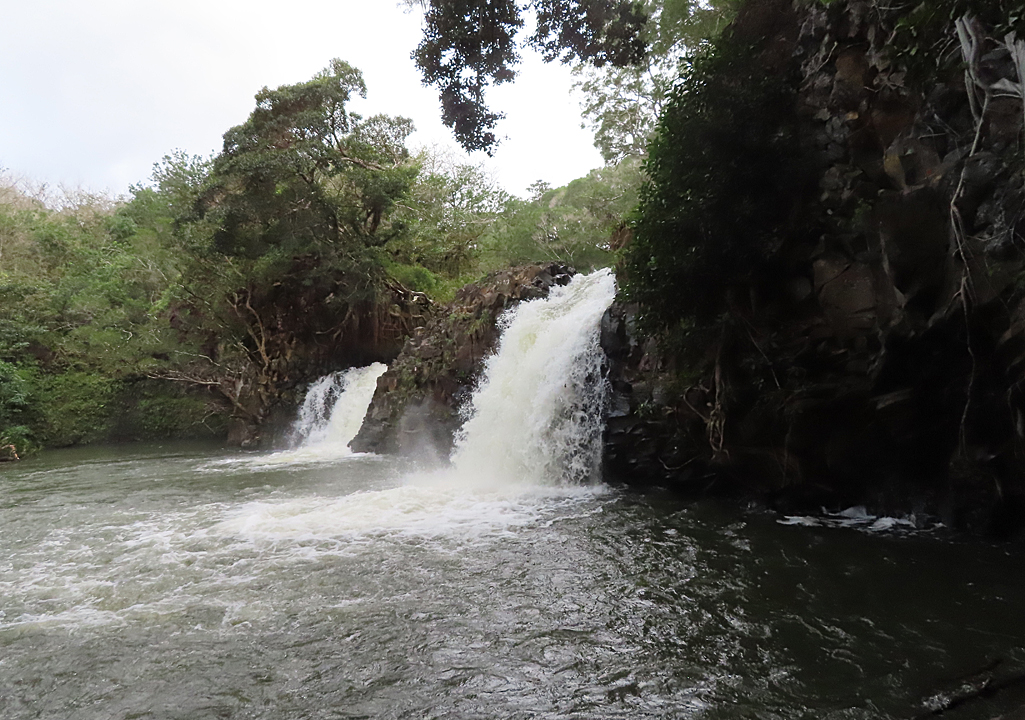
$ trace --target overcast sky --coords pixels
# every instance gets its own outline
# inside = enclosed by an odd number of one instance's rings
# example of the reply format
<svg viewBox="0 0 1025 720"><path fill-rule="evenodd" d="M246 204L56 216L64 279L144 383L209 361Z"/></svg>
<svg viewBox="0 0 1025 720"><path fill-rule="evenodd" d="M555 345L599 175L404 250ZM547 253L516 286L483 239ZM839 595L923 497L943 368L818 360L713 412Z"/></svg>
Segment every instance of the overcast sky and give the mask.
<svg viewBox="0 0 1025 720"><path fill-rule="evenodd" d="M420 39L420 15L400 8L396 0L293 0L289 3L247 0L0 0L0 168L16 178L118 194L149 178L154 162L175 149L205 156L220 149L222 133L247 119L259 89L306 81L336 56L363 70L369 97L353 107L366 115L382 112L412 118L417 128L410 145L456 146L448 130L441 125L436 92L422 86L410 55ZM519 194L538 178L559 186L602 164L588 132L580 129L578 96L571 96L569 68L544 64L530 55L515 83L493 90L492 106L508 114L497 132L506 138L491 161L478 152L472 159L486 162L507 190Z"/></svg>

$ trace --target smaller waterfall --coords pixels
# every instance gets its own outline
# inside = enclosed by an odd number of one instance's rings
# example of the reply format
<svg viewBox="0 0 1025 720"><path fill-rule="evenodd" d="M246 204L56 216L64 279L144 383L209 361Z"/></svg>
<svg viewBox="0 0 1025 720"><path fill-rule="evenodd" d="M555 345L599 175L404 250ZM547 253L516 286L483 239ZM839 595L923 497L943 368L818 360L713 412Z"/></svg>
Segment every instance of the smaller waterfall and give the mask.
<svg viewBox="0 0 1025 720"><path fill-rule="evenodd" d="M600 468L602 435L607 388L600 369L605 356L599 344L600 320L616 295L616 285L613 273L607 269L575 277L566 287L554 288L546 299L521 303L502 317L502 335L497 353L487 361L481 383L473 395L466 422L460 435L451 461L460 477L494 486L511 483L546 484L580 483L594 477Z"/></svg>
<svg viewBox="0 0 1025 720"><path fill-rule="evenodd" d="M319 379L310 386L291 432L291 441L294 448L305 450L320 450L333 455L349 454L348 445L358 432L374 394L378 378L388 369L383 363L375 363L370 366L332 373Z"/></svg>
<svg viewBox="0 0 1025 720"><path fill-rule="evenodd" d="M303 404L289 434L290 449L266 454L245 455L209 462L203 470L212 471L241 466L253 469L279 469L287 466L323 463L358 456L347 447L358 432L375 393L377 380L388 369L385 364L375 363L367 367L355 368L330 374L319 379L308 388Z"/></svg>

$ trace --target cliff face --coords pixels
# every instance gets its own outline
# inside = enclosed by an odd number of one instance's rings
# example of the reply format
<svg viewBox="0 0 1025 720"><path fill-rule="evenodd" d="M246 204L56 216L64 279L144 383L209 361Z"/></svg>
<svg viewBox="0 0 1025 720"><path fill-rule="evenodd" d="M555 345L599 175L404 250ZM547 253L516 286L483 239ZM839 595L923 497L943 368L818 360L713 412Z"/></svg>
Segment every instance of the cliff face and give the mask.
<svg viewBox="0 0 1025 720"><path fill-rule="evenodd" d="M453 301L440 310L425 324L415 329L397 358L378 382L378 387L361 430L350 446L357 452L420 454L434 451L446 456L451 448L455 432L461 424L459 410L473 388L484 358L494 351L499 336L498 319L503 312L520 301L545 297L553 286L567 284L574 271L560 263L515 268L494 273L481 282L460 289Z"/></svg>
<svg viewBox="0 0 1025 720"><path fill-rule="evenodd" d="M1022 300L1025 217L1021 99L991 89L1021 82L1007 47L978 23L965 29L977 46L968 71L913 84L891 53L892 24L869 3L855 0L794 5L771 1L751 4L738 18L736 32L772 38L762 46L769 68L790 62L799 82L797 107L807 159L817 186L803 201L802 227L775 251L770 270L732 292L731 313L716 344L696 361L666 355L633 328L637 308L618 306L607 316L603 336L611 361L615 396L607 436L608 469L621 479L669 484L686 491L756 494L787 508L867 504L882 512L927 512L956 527L984 528L1005 536L1025 522L1025 306ZM952 48L958 37L951 22Z"/></svg>

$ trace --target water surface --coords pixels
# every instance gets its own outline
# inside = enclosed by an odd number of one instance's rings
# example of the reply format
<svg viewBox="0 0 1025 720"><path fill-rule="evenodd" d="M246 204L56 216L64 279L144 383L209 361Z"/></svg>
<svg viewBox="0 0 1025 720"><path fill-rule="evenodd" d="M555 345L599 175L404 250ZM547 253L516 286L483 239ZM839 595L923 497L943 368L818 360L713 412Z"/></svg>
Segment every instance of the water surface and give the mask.
<svg viewBox="0 0 1025 720"><path fill-rule="evenodd" d="M925 535L898 535L780 525L773 517L594 487L505 486L499 489L427 473L402 461L359 455L329 461L235 454L191 445L59 451L0 469L0 717L12 718L912 718L924 711L921 701L1001 657L998 673L1025 670L1025 583L1021 583L1022 557L1011 548ZM1023 698L1008 693L946 714L956 718L988 718Z"/></svg>

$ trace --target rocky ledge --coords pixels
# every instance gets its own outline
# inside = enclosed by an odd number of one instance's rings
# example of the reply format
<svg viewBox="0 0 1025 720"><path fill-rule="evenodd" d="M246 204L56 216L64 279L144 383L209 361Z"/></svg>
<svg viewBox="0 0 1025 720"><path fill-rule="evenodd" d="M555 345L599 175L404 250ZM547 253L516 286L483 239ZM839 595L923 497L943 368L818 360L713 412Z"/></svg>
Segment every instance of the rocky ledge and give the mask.
<svg viewBox="0 0 1025 720"><path fill-rule="evenodd" d="M611 476L628 481L665 484L691 494L724 493L758 497L785 511L816 511L862 504L879 513L927 515L948 525L1005 537L1020 535L1025 527L1025 206L1021 99L985 89L1020 82L1006 42L976 22L963 29L982 50L971 58L971 66L913 87L886 47L891 31L870 2L847 0L826 4L767 1L751 5L778 11L761 13L769 19L791 18L769 50L788 53L797 79L797 108L813 183L799 210L814 232L786 232L767 273L731 290L731 307L716 338L687 358L663 350L635 330L637 308L619 305L607 316L602 338L611 359L614 396L607 434L607 466ZM737 22L756 25L765 19L743 11ZM968 85L973 78L985 78L986 88ZM745 28L753 36L767 35L754 26ZM950 43L958 43L953 21Z"/></svg>
<svg viewBox="0 0 1025 720"><path fill-rule="evenodd" d="M566 285L574 273L572 268L556 263L513 268L493 273L480 282L468 285L458 291L455 298L423 326L415 328L395 361L381 378L361 430L350 446L357 452L448 455L462 420L459 412L479 375L484 359L494 351L500 333L498 322L501 314L521 301L545 297L553 286Z"/></svg>

